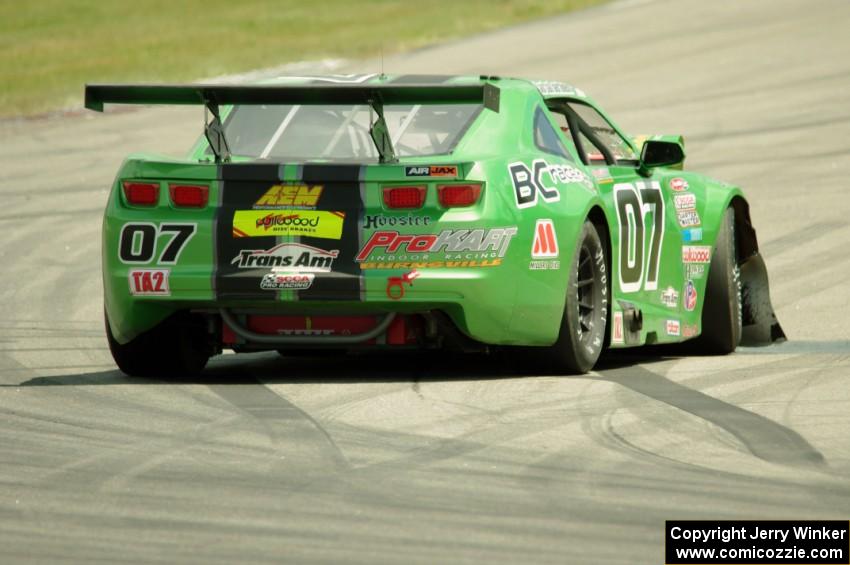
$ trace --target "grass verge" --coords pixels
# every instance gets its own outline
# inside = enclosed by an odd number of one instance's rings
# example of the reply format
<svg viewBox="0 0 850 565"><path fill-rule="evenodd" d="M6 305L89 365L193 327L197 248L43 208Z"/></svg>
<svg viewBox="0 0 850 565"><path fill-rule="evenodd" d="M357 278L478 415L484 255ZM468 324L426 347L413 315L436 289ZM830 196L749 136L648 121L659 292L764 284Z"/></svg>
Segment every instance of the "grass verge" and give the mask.
<svg viewBox="0 0 850 565"><path fill-rule="evenodd" d="M337 0L314 2L299 0L137 0L133 2L116 2L97 0L42 0L20 3L0 1L0 117L27 115L81 105L84 82L158 81L187 82L201 78L281 65L289 62L335 57L352 59L407 50L595 4L602 0Z"/></svg>

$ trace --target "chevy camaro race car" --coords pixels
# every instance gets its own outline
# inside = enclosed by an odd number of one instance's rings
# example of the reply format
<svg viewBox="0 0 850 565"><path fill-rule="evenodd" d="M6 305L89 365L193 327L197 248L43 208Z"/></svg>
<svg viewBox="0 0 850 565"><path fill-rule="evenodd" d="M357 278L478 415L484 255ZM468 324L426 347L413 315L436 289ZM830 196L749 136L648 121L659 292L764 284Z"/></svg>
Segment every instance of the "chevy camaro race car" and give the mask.
<svg viewBox="0 0 850 565"><path fill-rule="evenodd" d="M111 352L119 368L129 375L185 375L201 371L211 356L229 348L237 352L277 350L284 355L319 348L347 351L368 348L449 348L478 351L518 345L557 372L589 372L604 349L694 340L701 352L724 354L743 344L766 344L784 338L770 303L766 273L741 189L683 169L683 138L659 135L639 141L626 136L584 92L564 83L487 77L361 75L324 77L290 77L259 85L87 85L85 107L102 112L105 103L202 105L206 107L205 134L184 160L134 153L122 164L108 199L103 226L103 269L106 327Z"/></svg>

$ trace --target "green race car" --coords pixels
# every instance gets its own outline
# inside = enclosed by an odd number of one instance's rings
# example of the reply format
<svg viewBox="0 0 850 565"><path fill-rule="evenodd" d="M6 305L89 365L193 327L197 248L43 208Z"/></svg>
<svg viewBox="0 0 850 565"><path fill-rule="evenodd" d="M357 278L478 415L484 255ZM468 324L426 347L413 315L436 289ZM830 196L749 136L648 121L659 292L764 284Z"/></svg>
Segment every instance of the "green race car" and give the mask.
<svg viewBox="0 0 850 565"><path fill-rule="evenodd" d="M276 350L287 356L320 348L343 352L367 348L447 348L474 351L518 345L557 372L587 372L604 349L693 341L702 352L730 353L740 344L765 344L785 338L770 305L766 273L741 189L683 169L683 138L659 135L638 140L627 137L583 91L563 83L487 77L348 75L325 77L290 77L259 85L87 85L85 107L101 111L105 103L204 105L207 113L204 135L184 160L136 153L122 164L108 199L103 224L103 273L107 335L115 362L128 375L194 374L224 348L240 352Z"/></svg>

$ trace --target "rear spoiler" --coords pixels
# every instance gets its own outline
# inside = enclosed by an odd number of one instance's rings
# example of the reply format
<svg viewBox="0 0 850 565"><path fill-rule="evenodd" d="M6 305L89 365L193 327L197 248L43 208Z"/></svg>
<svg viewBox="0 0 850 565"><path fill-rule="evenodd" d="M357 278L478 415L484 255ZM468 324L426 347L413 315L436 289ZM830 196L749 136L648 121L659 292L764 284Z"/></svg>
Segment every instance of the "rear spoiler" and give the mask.
<svg viewBox="0 0 850 565"><path fill-rule="evenodd" d="M329 104L368 104L370 100L380 100L383 104L480 103L492 111L499 112L499 88L489 83L468 85L395 84L344 84L303 86L269 85L109 85L94 84L85 86L85 108L96 111L103 111L105 104L208 105L212 103L219 105Z"/></svg>
<svg viewBox="0 0 850 565"><path fill-rule="evenodd" d="M85 85L85 108L102 112L105 104L203 105L212 113L213 119L205 124L205 134L216 157L216 162L228 161L230 155L220 118L219 107L223 105L345 104L368 104L378 116L369 131L380 156L380 163L397 161L383 114L383 106L387 104L421 104L478 103L495 112L499 112L500 93L499 88L489 83L467 85L391 84L344 84L299 86L274 85Z"/></svg>

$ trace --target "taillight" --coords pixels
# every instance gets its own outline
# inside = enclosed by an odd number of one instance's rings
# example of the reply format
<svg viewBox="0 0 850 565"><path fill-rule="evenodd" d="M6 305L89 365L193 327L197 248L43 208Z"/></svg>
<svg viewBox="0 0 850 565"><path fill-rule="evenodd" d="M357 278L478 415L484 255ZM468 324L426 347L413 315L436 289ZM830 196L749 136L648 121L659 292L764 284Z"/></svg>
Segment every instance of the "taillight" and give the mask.
<svg viewBox="0 0 850 565"><path fill-rule="evenodd" d="M124 181L122 184L125 197L127 202L132 205L143 206L151 206L158 204L159 194L159 183L146 183L140 182Z"/></svg>
<svg viewBox="0 0 850 565"><path fill-rule="evenodd" d="M207 204L208 200L209 187L204 185L186 185L170 184L169 189L170 197L173 204L178 207L204 208Z"/></svg>
<svg viewBox="0 0 850 565"><path fill-rule="evenodd" d="M470 206L476 203L480 197L482 185L478 184L453 184L451 185L438 185L438 199L441 206L445 208L463 207Z"/></svg>
<svg viewBox="0 0 850 565"><path fill-rule="evenodd" d="M393 187L383 187L383 202L386 207L392 209L412 209L421 208L425 202L426 190L426 186L393 186Z"/></svg>

